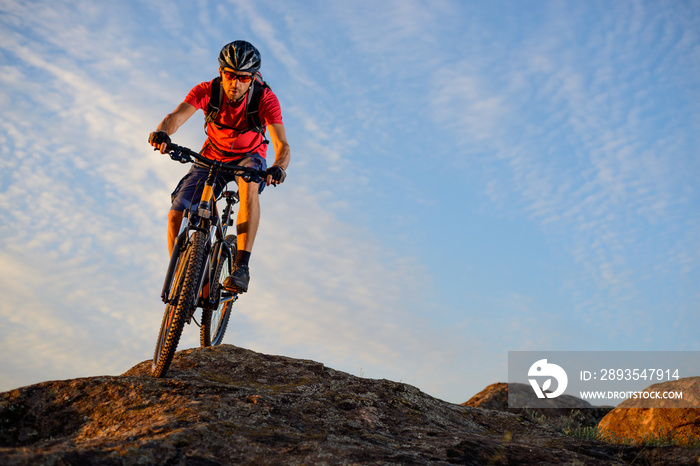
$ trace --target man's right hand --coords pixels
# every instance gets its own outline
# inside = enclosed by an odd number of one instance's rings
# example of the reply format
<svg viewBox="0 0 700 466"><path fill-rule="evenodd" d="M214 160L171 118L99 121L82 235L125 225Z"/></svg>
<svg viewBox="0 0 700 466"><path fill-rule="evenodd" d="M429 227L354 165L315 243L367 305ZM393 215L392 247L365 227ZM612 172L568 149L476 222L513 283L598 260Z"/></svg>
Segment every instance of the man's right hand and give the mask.
<svg viewBox="0 0 700 466"><path fill-rule="evenodd" d="M171 143L171 139L167 133L163 131L156 131L149 134L149 143L155 148L160 150L161 153L165 153L167 145Z"/></svg>

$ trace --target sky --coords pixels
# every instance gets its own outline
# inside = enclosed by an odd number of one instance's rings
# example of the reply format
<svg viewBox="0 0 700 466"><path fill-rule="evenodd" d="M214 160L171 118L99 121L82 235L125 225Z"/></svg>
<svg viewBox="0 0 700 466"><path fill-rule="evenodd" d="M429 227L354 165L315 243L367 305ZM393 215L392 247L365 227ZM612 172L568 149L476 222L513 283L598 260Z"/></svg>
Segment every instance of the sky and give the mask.
<svg viewBox="0 0 700 466"><path fill-rule="evenodd" d="M152 356L164 306L159 297L167 262L166 223L170 193L188 168L150 149L148 135L194 86L216 76L221 46L239 38L253 43L262 54L262 74L279 98L292 157L285 184L262 193L262 223L252 255L250 290L237 301L224 342L264 353L314 360L358 376L408 383L441 400L462 404L489 384L508 380L508 351L700 351L700 188L700 3L692 1L324 1L274 0L188 1L0 0L0 307L0 392L48 380L120 374ZM173 137L172 141L198 150L204 142L203 112L197 112ZM198 346L198 327L186 326L179 349Z"/></svg>

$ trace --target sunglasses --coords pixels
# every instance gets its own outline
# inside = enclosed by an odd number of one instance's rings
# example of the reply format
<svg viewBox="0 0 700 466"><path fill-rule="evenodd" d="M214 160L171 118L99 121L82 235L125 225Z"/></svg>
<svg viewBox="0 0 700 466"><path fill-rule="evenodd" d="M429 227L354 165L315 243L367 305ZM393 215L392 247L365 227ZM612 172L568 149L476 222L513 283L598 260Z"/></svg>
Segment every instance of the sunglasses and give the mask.
<svg viewBox="0 0 700 466"><path fill-rule="evenodd" d="M246 83L250 82L253 78L255 76L251 75L239 75L227 70L222 70L224 77L229 80L236 80L242 83Z"/></svg>

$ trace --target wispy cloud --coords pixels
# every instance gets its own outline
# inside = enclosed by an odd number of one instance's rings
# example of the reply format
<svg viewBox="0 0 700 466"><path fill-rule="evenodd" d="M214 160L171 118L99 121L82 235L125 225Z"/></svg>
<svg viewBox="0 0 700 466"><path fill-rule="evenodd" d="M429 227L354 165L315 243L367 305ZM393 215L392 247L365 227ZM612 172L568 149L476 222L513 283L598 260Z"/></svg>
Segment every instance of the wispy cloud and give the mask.
<svg viewBox="0 0 700 466"><path fill-rule="evenodd" d="M698 108L682 97L690 89L697 88L693 67L687 60L699 42L696 33L689 39L690 30L680 8L674 15L638 4L631 6L616 5L588 30L575 31L570 24L553 22L544 30L537 31L517 52L506 56L478 57L478 63L450 65L434 107L453 128L462 127L460 143L476 154L491 152L495 156L471 158L471 166L486 174L492 198L513 215L527 214L560 243L571 250L574 260L582 267L578 275L596 288L599 294L579 301L580 309L599 314L604 326L618 325L641 312L635 304L649 299L653 280L678 281L677 251L679 245L685 252L680 255L697 257L698 245L690 231L698 231L700 224L681 215L692 212L698 195L687 172L699 164L685 122L694 120ZM488 71L507 58L509 64L503 79L489 81ZM672 235L680 244L651 244ZM539 37L559 38L557 44ZM647 271L655 269L652 280Z"/></svg>

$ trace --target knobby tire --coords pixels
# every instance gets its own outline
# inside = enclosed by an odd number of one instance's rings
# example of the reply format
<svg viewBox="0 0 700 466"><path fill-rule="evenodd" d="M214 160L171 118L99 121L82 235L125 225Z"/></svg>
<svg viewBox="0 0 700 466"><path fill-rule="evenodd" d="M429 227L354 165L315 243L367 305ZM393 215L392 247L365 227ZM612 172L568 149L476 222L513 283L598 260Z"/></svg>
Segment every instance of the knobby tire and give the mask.
<svg viewBox="0 0 700 466"><path fill-rule="evenodd" d="M203 232L195 231L186 247L182 253L175 274L169 298L169 303L166 307L154 355L152 367L152 377L163 377L166 373L174 356L184 325L197 303L203 265L205 257L207 236Z"/></svg>
<svg viewBox="0 0 700 466"><path fill-rule="evenodd" d="M200 343L202 347L221 345L228 324L234 299L218 305L218 309L204 309L202 316L202 322L200 332ZM228 256L223 255L216 265L215 272L212 281L214 285L210 287L210 293L214 293L214 297L220 292L222 284L225 279L232 271L232 264L229 260ZM229 235L224 239L231 247L233 257L235 258L236 250L236 235Z"/></svg>

